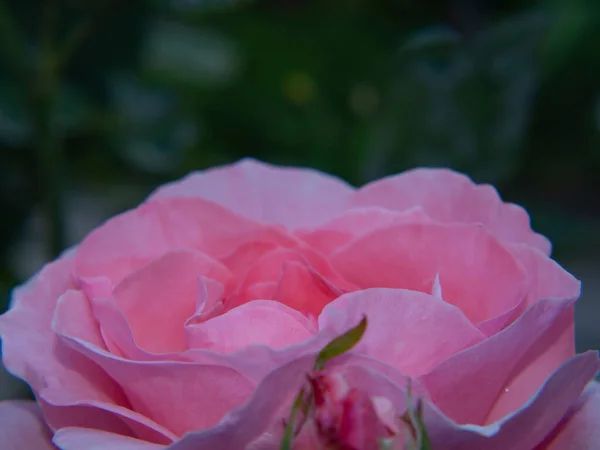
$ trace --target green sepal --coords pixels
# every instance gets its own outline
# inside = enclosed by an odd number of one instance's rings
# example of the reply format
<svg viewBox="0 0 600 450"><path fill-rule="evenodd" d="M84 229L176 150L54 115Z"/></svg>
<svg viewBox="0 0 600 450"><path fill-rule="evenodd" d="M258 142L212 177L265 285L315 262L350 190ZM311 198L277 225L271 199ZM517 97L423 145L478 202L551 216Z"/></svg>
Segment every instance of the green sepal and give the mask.
<svg viewBox="0 0 600 450"><path fill-rule="evenodd" d="M342 335L335 338L322 349L317 358L315 365L315 370L322 370L326 362L345 353L355 346L360 340L364 334L367 326L367 319L365 315L359 324Z"/></svg>

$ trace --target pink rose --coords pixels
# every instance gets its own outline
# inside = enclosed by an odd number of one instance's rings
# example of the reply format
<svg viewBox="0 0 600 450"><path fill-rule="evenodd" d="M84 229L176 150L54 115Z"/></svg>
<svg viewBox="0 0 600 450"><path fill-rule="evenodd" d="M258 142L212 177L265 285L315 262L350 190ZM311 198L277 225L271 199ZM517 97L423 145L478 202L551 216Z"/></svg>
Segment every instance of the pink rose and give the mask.
<svg viewBox="0 0 600 450"><path fill-rule="evenodd" d="M317 375L343 381L345 388L327 397L306 416L294 448L308 448L327 441L337 449L371 448L374 439L406 434L397 419L406 412L408 379L423 406L423 418L434 449L481 450L560 450L600 448L600 391L593 379L600 366L596 351L575 355L573 307L581 289L578 281L549 258L550 242L530 229L527 213L518 206L503 203L494 189L448 170L418 169L377 181L356 190L338 179L307 169L279 168L247 160L239 163L194 174L157 190L145 203L99 226L82 242L15 291L11 309L0 318L4 365L33 388L39 408L27 403L0 403L0 440L5 450L51 449L50 436L58 449L193 450L278 449L294 397ZM355 326L364 315L369 319L365 334L352 350L327 362L323 372L314 373L315 357L328 342Z"/></svg>

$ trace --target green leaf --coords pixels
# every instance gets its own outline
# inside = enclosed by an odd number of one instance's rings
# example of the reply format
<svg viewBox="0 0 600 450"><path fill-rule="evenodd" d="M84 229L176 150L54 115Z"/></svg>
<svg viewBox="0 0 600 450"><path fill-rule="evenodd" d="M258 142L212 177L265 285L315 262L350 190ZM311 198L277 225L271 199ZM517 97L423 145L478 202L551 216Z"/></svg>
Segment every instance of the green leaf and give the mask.
<svg viewBox="0 0 600 450"><path fill-rule="evenodd" d="M348 351L358 343L364 334L367 326L367 320L366 315L357 326L351 329L344 334L334 339L322 349L317 358L315 366L315 370L321 370L326 362Z"/></svg>

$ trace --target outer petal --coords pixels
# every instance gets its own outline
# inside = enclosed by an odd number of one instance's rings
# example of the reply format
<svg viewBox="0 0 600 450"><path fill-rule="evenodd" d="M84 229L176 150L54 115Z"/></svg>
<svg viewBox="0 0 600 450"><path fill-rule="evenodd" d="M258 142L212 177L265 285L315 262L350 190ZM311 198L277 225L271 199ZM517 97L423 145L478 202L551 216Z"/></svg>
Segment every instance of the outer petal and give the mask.
<svg viewBox="0 0 600 450"><path fill-rule="evenodd" d="M301 387L306 381L306 375L311 372L314 365L316 355L308 355L283 365L267 375L257 387L249 401L239 408L232 411L213 429L202 432L193 432L186 435L178 442L172 445L169 450L223 450L244 449L263 434L271 432L274 425L283 431L283 419L288 416L291 403Z"/></svg>
<svg viewBox="0 0 600 450"><path fill-rule="evenodd" d="M54 442L61 450L104 450L108 449L113 450L154 450L165 449L165 446L146 442L136 439L115 434L91 429L71 427L61 429L55 435Z"/></svg>
<svg viewBox="0 0 600 450"><path fill-rule="evenodd" d="M327 223L317 227L297 230L296 234L311 246L327 256L352 240L381 228L403 223L427 223L432 221L419 206L405 211L394 211L379 207L366 207L360 208L356 207L345 211Z"/></svg>
<svg viewBox="0 0 600 450"><path fill-rule="evenodd" d="M428 216L436 221L454 223L482 223L503 241L523 243L533 246L549 255L551 246L547 239L531 230L528 215L524 209L516 205L504 203L494 188L488 185L476 185L466 176L447 169L416 169L375 181L363 187L356 193L352 203L353 206L379 206L394 210L406 210L416 206L422 207Z"/></svg>
<svg viewBox="0 0 600 450"><path fill-rule="evenodd" d="M106 276L116 283L137 268L170 251L183 249L198 250L218 259L226 257L236 249L246 243L264 240L275 242L282 245L294 241L278 227L257 222L240 216L212 202L199 198L160 198L144 203L135 209L115 217L90 233L77 249L75 269L78 277L93 277Z"/></svg>
<svg viewBox="0 0 600 450"><path fill-rule="evenodd" d="M419 378L430 394L433 402L449 417L457 423L484 424L499 418L519 408L554 371L574 354L572 347L573 336L570 337L571 346L564 347L570 340L562 335L568 335L572 329L572 314L573 302L557 300L541 300L536 303L509 327L478 344L454 355L427 374Z"/></svg>
<svg viewBox="0 0 600 450"><path fill-rule="evenodd" d="M39 402L50 426L55 429L74 424L83 427L92 427L129 435L135 428L137 433L157 442L171 442L171 437L148 421L126 408L127 401L114 381L95 364L61 343L57 338L51 327L54 311L62 294L73 288L72 277L74 252L70 252L49 265L25 285L16 289L13 294L12 308L0 318L0 332L3 348L3 361L7 369L27 382L37 394ZM72 310L73 324L86 333L86 338L102 346L102 340L93 320L86 322L86 309L76 302L77 309ZM72 301L80 298L75 290L70 292Z"/></svg>
<svg viewBox="0 0 600 450"><path fill-rule="evenodd" d="M522 399L531 395L533 386L539 385L547 376L550 371L575 354L575 329L572 306L562 313L546 334L545 343L535 346L522 366L517 368L515 375L502 393L487 421L493 421L520 406ZM578 299L580 292L580 282L564 270L556 263L537 250L525 245L511 245L511 250L520 260L527 269L529 281L529 288L528 297L524 303L525 308L542 299L554 299L554 304L565 303Z"/></svg>
<svg viewBox="0 0 600 450"><path fill-rule="evenodd" d="M521 409L497 422L481 429L473 428L467 426L463 429L471 429L481 435L491 435L485 440L478 438L467 439L465 443L461 443L462 437L455 441L455 445L444 446L450 450L478 450L483 448L491 450L529 450L542 440L545 432L554 428L575 401L586 385L600 369L597 352L589 352L572 358L557 369ZM447 441L443 434L436 436L434 430L434 447L436 439L439 444L454 441L450 437Z"/></svg>
<svg viewBox="0 0 600 450"><path fill-rule="evenodd" d="M507 247L512 254L518 259L525 269L527 274L529 283L528 294L525 304L525 308L531 305L536 301L542 299L565 299L574 300L579 298L581 290L581 282L565 270L556 262L538 250L522 244L514 244Z"/></svg>
<svg viewBox="0 0 600 450"><path fill-rule="evenodd" d="M574 357L565 363L544 382L533 396L517 411L488 426L478 426L470 424L458 425L447 418L428 400L424 400L424 417L426 426L432 442L432 447L447 450L530 450L540 443L548 433L558 424L569 408L578 398L585 386L598 370L600 364L597 353L589 352ZM405 390L382 375L365 367L354 366L344 373L344 378L351 385L365 390L372 396L384 397L390 400L398 411L406 405ZM478 380L472 379L472 383L477 384Z"/></svg>
<svg viewBox="0 0 600 450"><path fill-rule="evenodd" d="M66 299L57 306L54 324L54 329L64 343L70 346L77 353L95 363L122 387L133 410L142 415L162 425L178 435L194 429L210 428L218 422L226 412L243 403L253 389L253 384L245 377L234 369L222 366L170 361L158 362L142 362L126 360L112 354L90 342L76 323L78 318L71 315L74 307L72 299Z"/></svg>
<svg viewBox="0 0 600 450"><path fill-rule="evenodd" d="M71 276L73 265L73 252L46 266L27 283L15 289L12 295L11 309L0 317L0 335L2 343L3 362L8 371L28 382L35 391L44 388L43 376L47 373L52 373L56 376L65 371L61 366L52 356L53 344L55 340L51 328L52 315L58 299L65 291L74 287Z"/></svg>
<svg viewBox="0 0 600 450"><path fill-rule="evenodd" d="M379 229L350 243L332 256L332 266L344 277L363 288L374 287L389 287L431 292L436 279L440 283L444 300L459 307L473 323L479 323L501 315L515 307L525 298L527 291L527 279L524 270L515 258L481 225L450 225L427 223L409 223Z"/></svg>
<svg viewBox="0 0 600 450"><path fill-rule="evenodd" d="M569 450L573 449L582 450L595 450L600 448L600 384L594 381L587 388L576 404L571 408L569 412L553 432L536 450Z"/></svg>
<svg viewBox="0 0 600 450"><path fill-rule="evenodd" d="M0 440L3 450L57 450L52 443L52 435L50 430L45 423L38 407L34 402L24 401L5 401L0 403Z"/></svg>
<svg viewBox="0 0 600 450"><path fill-rule="evenodd" d="M396 367L406 375L417 376L430 370L447 358L482 341L485 337L466 318L459 309L435 297L419 292L396 289L375 288L343 295L328 305L319 318L319 328L336 328L340 333L359 322L362 316L367 316L369 324L364 335L353 351L385 362Z"/></svg>
<svg viewBox="0 0 600 450"><path fill-rule="evenodd" d="M573 358L561 367L519 411L497 423L484 427L469 425L460 426L449 420L425 399L425 420L434 448L442 448L446 450L529 450L540 442L548 431L553 429L589 380L598 369L598 357L591 352ZM305 381L305 374L310 372L314 361L314 355L300 358L281 366L266 377L259 385L250 400L244 405L228 414L219 425L210 430L190 433L171 446L169 450L225 450L247 448L251 442L277 443L283 431L283 421L288 415L291 402ZM342 372L345 380L353 387L363 389L372 396L388 398L398 412L406 406L406 390L377 371L359 364L350 366ZM259 445L251 448L276 448L269 445Z"/></svg>
<svg viewBox="0 0 600 450"><path fill-rule="evenodd" d="M355 190L346 183L330 175L309 169L271 166L251 159L245 159L235 164L193 173L181 180L167 185L157 190L150 198L200 197L222 205L246 217L270 223L275 223L294 228L322 223L345 209Z"/></svg>

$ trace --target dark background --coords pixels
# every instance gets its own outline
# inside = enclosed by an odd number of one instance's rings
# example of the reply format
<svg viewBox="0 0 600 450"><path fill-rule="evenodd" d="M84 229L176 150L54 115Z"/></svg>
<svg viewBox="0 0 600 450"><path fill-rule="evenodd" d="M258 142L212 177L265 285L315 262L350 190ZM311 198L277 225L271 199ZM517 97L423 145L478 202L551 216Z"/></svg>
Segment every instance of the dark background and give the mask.
<svg viewBox="0 0 600 450"><path fill-rule="evenodd" d="M596 0L386 0L277 1L273 0L0 0L0 312L6 307L10 290L104 219L141 201L156 185L193 170L250 156L276 163L309 166L336 174L356 185L418 165L451 167L468 173L475 181L495 184L505 199L523 204L531 213L534 228L554 241L554 257L583 281L584 293L578 313L578 349L599 348L600 204L600 3Z"/></svg>

